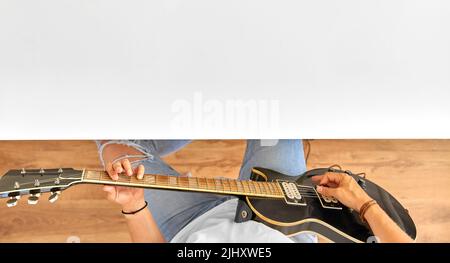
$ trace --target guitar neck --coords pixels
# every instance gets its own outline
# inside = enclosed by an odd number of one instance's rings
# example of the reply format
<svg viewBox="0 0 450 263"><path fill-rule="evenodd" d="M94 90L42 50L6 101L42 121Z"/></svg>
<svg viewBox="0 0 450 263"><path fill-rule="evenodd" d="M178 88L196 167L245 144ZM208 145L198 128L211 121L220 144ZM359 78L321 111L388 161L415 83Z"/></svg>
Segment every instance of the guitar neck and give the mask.
<svg viewBox="0 0 450 263"><path fill-rule="evenodd" d="M203 178L193 177L173 176L149 174L145 174L143 179L138 179L134 176L129 176L120 174L118 180L112 180L107 173L103 171L85 170L81 183L88 183L125 186L146 188L202 192L230 195L236 195L271 198L283 198L284 196L280 187L276 182L243 181L223 178Z"/></svg>

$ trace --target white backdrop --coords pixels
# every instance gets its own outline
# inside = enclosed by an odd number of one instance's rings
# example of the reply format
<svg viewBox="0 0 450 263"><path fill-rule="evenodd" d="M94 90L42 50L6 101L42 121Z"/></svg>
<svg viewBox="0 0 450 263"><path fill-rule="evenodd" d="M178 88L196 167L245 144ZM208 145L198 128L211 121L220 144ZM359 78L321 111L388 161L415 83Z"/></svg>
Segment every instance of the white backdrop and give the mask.
<svg viewBox="0 0 450 263"><path fill-rule="evenodd" d="M0 0L0 139L134 138L450 138L450 1L426 0L390 0L368 1L352 0L280 1L242 0L176 0L153 1L137 0Z"/></svg>

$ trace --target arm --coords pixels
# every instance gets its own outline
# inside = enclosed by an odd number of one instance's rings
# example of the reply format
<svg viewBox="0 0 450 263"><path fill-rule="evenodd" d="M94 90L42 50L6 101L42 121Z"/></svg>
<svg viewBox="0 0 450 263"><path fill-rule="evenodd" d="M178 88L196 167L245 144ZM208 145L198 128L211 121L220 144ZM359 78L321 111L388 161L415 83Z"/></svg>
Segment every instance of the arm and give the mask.
<svg viewBox="0 0 450 263"><path fill-rule="evenodd" d="M102 154L105 162L106 171L113 180L118 180L118 173L124 173L130 176L135 176L139 179L142 179L144 174L144 165L139 165L136 169L132 169L130 161L138 160L140 158L126 159L114 163L110 163L115 159L126 154L131 155L138 155L142 153L129 146L117 144L112 144L105 147ZM144 209L133 215L124 215L126 219L127 225L133 242L147 242L156 243L166 242L155 221L149 209ZM136 211L145 205L144 194L144 190L139 188L124 187L118 186L104 186L102 189L108 193L108 199L121 205L123 211L127 212Z"/></svg>
<svg viewBox="0 0 450 263"><path fill-rule="evenodd" d="M166 242L156 223L151 214L149 209L145 209L133 215L125 215L127 223L131 238L133 242L158 243L162 243ZM130 206L123 206L123 211L135 211L139 209L145 205L144 201L136 202L136 206L128 207Z"/></svg>
<svg viewBox="0 0 450 263"><path fill-rule="evenodd" d="M413 240L404 232L400 228L385 212L379 205L374 205L368 209L365 215L365 219L366 219L369 225L376 236L379 237L382 242L388 242L392 243L396 242L400 242L404 243L413 242Z"/></svg>
<svg viewBox="0 0 450 263"><path fill-rule="evenodd" d="M364 204L372 199L357 183L352 177L339 173L327 173L324 175L315 177L312 179L320 184L316 187L318 192L326 196L332 196L348 207L353 209L358 212ZM413 241L385 212L378 204L376 204L369 207L364 216L374 234L379 238L381 242L411 242Z"/></svg>

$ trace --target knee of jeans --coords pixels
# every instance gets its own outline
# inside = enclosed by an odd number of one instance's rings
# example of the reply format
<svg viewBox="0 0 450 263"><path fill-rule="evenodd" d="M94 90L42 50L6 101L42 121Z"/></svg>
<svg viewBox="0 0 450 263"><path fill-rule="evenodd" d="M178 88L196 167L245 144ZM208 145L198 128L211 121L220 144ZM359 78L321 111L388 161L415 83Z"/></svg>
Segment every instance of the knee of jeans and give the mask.
<svg viewBox="0 0 450 263"><path fill-rule="evenodd" d="M241 167L240 174L240 179L249 179L251 174L252 168L258 167L273 170L288 176L298 176L306 171L306 167L303 163L296 160L280 160L271 158L264 156L259 157L259 159L256 155L253 159L246 163Z"/></svg>
<svg viewBox="0 0 450 263"><path fill-rule="evenodd" d="M258 141L249 141L249 148L244 158L244 162L242 172L247 173L254 167L260 167L270 169L287 175L294 176L301 174L306 170L306 166L304 158L303 149L301 140L274 140L272 145L263 145Z"/></svg>
<svg viewBox="0 0 450 263"><path fill-rule="evenodd" d="M154 149L159 156L163 157L168 155L179 150L191 142L191 140L153 140Z"/></svg>
<svg viewBox="0 0 450 263"><path fill-rule="evenodd" d="M111 140L106 142L102 144L101 141L97 140L95 142L97 145L99 157L101 162L104 167L105 165L103 157L103 152L106 146L114 144L125 145L133 148L137 150L142 153L143 157L146 157L146 159L153 159L154 154L153 153L152 148L142 143L146 141L132 140Z"/></svg>

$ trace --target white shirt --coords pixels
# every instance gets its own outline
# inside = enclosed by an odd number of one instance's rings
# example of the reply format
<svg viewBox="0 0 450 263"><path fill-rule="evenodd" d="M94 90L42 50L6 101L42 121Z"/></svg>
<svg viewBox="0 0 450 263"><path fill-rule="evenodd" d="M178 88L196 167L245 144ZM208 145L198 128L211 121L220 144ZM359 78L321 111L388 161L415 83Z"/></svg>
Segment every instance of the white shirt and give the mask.
<svg viewBox="0 0 450 263"><path fill-rule="evenodd" d="M237 199L231 199L211 209L195 219L187 225L179 232L175 236L171 241L174 243L192 243L196 242L213 243L275 243L288 243L297 242L310 243L317 242L317 238L315 235L303 233L291 238L287 237L282 233L263 224L252 220L241 223L234 222L237 205Z"/></svg>

